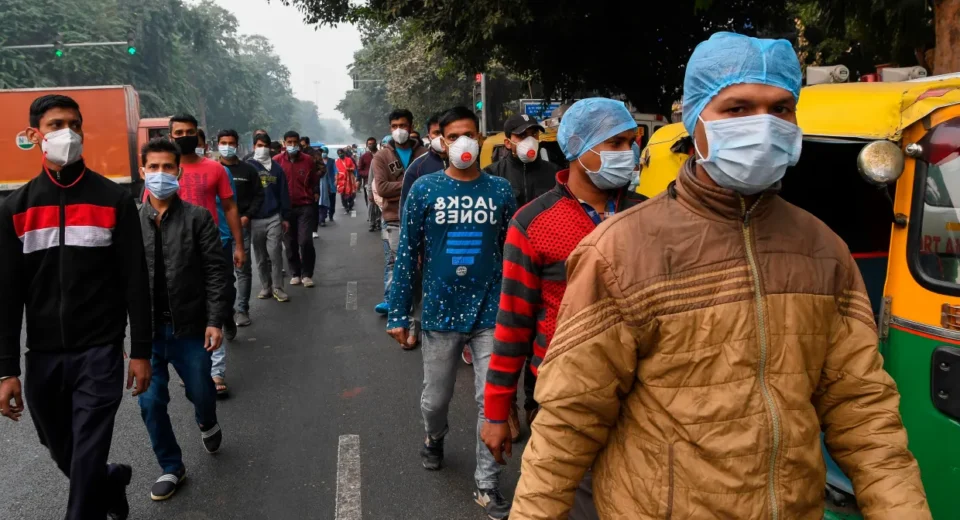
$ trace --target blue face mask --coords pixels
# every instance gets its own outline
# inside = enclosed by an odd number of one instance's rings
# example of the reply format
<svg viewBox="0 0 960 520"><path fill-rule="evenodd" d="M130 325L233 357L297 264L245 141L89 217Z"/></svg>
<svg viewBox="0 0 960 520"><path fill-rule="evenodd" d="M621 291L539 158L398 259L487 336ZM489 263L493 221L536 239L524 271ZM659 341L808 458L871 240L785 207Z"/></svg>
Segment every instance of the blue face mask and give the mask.
<svg viewBox="0 0 960 520"><path fill-rule="evenodd" d="M610 190L622 188L630 183L635 167L633 150L619 151L607 151L597 152L589 149L589 152L599 155L601 159L600 169L596 171L591 171L578 159L595 186L604 190Z"/></svg>
<svg viewBox="0 0 960 520"><path fill-rule="evenodd" d="M237 148L232 146L224 145L220 145L218 148L220 155L227 158L231 158L235 157L237 152Z"/></svg>
<svg viewBox="0 0 960 520"><path fill-rule="evenodd" d="M788 167L797 164L802 150L802 132L798 126L769 114L709 121L700 120L703 124L709 149L706 158L697 148L698 162L719 186L746 195L756 194L772 186L782 179Z"/></svg>
<svg viewBox="0 0 960 520"><path fill-rule="evenodd" d="M287 145L286 150L289 155L293 155L297 154L300 150L297 146L288 146Z"/></svg>
<svg viewBox="0 0 960 520"><path fill-rule="evenodd" d="M144 172L145 182L145 187L157 200L166 200L179 191L179 184L177 176L171 174L159 172Z"/></svg>

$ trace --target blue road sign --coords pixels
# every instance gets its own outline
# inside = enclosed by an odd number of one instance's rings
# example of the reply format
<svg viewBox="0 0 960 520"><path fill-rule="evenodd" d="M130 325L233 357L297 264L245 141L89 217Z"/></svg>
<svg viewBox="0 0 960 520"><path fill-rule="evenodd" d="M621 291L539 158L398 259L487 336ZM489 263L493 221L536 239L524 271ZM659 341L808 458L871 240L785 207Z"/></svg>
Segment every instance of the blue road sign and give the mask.
<svg viewBox="0 0 960 520"><path fill-rule="evenodd" d="M545 100L539 99L526 99L521 101L521 106L523 113L535 118L539 121L551 117L552 112L558 108L562 103L559 101L551 101L545 104L544 103Z"/></svg>

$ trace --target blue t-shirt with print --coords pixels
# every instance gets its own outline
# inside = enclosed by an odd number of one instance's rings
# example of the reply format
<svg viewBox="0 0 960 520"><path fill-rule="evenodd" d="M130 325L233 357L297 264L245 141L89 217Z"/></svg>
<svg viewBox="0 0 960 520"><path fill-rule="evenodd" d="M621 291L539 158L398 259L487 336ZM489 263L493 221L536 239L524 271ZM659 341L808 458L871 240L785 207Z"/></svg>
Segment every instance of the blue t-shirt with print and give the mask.
<svg viewBox="0 0 960 520"><path fill-rule="evenodd" d="M495 326L501 288L502 270L502 254L509 222L518 207L508 180L483 173L474 181L458 181L441 172L420 177L414 184L405 204L390 299L390 310L387 328L408 327L412 300L412 281L421 251L424 257L422 329L432 331L453 331L467 333Z"/></svg>
<svg viewBox="0 0 960 520"><path fill-rule="evenodd" d="M217 196L216 201L218 217L218 226L223 247L226 247L232 239L232 234L223 209L219 196ZM235 195L236 192L235 184L232 173L227 165L223 165L227 172L227 176L230 182L231 189Z"/></svg>

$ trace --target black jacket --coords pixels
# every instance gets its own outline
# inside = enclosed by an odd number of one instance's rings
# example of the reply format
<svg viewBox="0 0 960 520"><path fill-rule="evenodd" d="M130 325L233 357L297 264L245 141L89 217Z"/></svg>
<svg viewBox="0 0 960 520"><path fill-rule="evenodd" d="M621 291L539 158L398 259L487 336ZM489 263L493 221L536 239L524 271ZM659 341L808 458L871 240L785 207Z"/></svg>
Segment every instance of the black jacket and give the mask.
<svg viewBox="0 0 960 520"><path fill-rule="evenodd" d="M487 167L486 172L491 175L505 178L510 182L519 208L553 188L556 182L555 178L559 168L555 165L539 157L531 163L524 163L512 155L496 162Z"/></svg>
<svg viewBox="0 0 960 520"><path fill-rule="evenodd" d="M140 228L132 196L127 189L88 169L80 161L53 175L63 187L57 186L45 171L14 192L0 204L0 376L20 375L20 337L23 313L26 308L26 343L29 350L51 352L77 350L112 344L122 345L129 314L132 358L145 359L151 356L151 311L147 271Z"/></svg>
<svg viewBox="0 0 960 520"><path fill-rule="evenodd" d="M222 310L227 288L226 268L219 232L209 211L181 200L177 195L161 218L162 248L167 288L154 287L156 240L156 217L159 213L147 200L140 209L140 223L144 240L144 247L149 274L150 294L157 290L167 290L175 337L179 338L203 336L207 327L221 328L222 324Z"/></svg>
<svg viewBox="0 0 960 520"><path fill-rule="evenodd" d="M251 165L244 161L231 165L226 164L221 161L221 165L232 175L235 188L234 196L240 216L252 219L258 214L264 198L263 188L258 171Z"/></svg>

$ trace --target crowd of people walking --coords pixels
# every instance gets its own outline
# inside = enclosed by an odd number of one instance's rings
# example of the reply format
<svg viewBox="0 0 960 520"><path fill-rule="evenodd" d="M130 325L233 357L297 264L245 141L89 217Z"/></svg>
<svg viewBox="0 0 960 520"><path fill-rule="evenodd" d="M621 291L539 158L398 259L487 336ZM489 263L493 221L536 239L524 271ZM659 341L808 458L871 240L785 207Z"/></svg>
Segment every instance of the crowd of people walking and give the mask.
<svg viewBox="0 0 960 520"><path fill-rule="evenodd" d="M357 194L366 197L370 232L380 231L383 253L383 300L371 310L386 317L385 331L402 349L422 355L423 383L419 416L424 432L417 447L424 470L442 470L455 382L461 361L472 365L477 412L473 498L490 519L819 518L823 512L821 437L853 483L866 518L930 519L916 462L907 447L896 387L882 367L875 326L856 306L870 307L862 280L845 244L819 220L778 198L781 177L800 158L802 137L796 118L802 72L788 42L718 33L695 49L685 71L683 122L696 150L666 192L648 201L632 189L638 176L637 123L622 101L597 97L578 100L563 113L556 136L567 163L562 170L539 154L540 123L528 115L512 115L504 125L506 157L483 170L478 164L483 136L475 110L454 106L427 119L422 140L410 110L396 109L385 118L386 138L366 140L366 149L314 147L294 130L283 134L280 152L265 130L254 132L252 156L238 160L239 134L226 128L216 135L218 161L208 158L202 130L191 115L171 117L169 137L150 140L140 151L145 190L139 211L124 189L88 169L81 157L83 129L80 107L67 96L41 96L31 107L28 137L44 151L41 174L0 204L0 414L16 421L24 411L20 379L21 313L27 312L26 401L40 439L70 481L69 519L126 518L130 466L107 463L115 413L121 401L125 328L131 325L128 377L162 473L151 490L153 500L170 499L187 474L168 411L171 364L182 378L205 450L216 453L225 435L217 419L217 395L227 392L227 341L251 322L252 258L256 260L261 299L291 301L285 285L315 287L317 232L335 217L337 194L344 213L355 211ZM526 421L530 429L517 490L503 490L500 475ZM521 377L524 391L522 419L517 404Z"/></svg>

